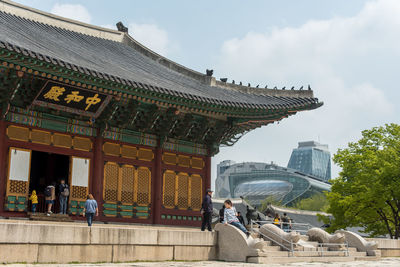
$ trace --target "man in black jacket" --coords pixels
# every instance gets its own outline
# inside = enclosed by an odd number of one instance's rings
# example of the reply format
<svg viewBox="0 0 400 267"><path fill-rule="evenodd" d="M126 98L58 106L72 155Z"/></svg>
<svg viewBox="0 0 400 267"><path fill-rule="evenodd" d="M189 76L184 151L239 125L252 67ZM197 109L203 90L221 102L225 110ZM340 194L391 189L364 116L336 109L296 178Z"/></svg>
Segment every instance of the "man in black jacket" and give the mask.
<svg viewBox="0 0 400 267"><path fill-rule="evenodd" d="M212 221L212 217L213 209L212 201L211 199L213 191L211 189L207 189L206 192L206 194L203 199L201 211L203 216L202 221L201 231L204 231L207 225L207 227L208 231L212 231L211 225Z"/></svg>

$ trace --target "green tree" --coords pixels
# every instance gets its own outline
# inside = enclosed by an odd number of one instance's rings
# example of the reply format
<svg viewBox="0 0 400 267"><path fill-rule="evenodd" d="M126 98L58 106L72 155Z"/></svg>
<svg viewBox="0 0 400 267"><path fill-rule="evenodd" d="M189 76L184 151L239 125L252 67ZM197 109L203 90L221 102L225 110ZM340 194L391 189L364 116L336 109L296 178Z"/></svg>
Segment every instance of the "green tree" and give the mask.
<svg viewBox="0 0 400 267"><path fill-rule="evenodd" d="M262 212L263 212L267 209L270 204L277 206L282 206L282 202L281 200L277 200L276 197L272 196L268 196L268 197L261 201L258 210Z"/></svg>
<svg viewBox="0 0 400 267"><path fill-rule="evenodd" d="M384 235L388 234L392 238L399 239L400 233L400 126L395 124L389 124L382 127L377 127L362 132L362 138L357 142L349 143L347 148L339 150L332 160L342 168L339 177L331 181L332 183L332 191L327 193L327 197L330 205L327 211L335 217L331 220L329 230L332 231L348 227L363 227L365 233L369 233L372 236Z"/></svg>
<svg viewBox="0 0 400 267"><path fill-rule="evenodd" d="M293 205L294 208L302 210L318 211L322 211L324 212L328 210L329 204L326 196L322 193L317 193L308 198L303 199L297 202Z"/></svg>

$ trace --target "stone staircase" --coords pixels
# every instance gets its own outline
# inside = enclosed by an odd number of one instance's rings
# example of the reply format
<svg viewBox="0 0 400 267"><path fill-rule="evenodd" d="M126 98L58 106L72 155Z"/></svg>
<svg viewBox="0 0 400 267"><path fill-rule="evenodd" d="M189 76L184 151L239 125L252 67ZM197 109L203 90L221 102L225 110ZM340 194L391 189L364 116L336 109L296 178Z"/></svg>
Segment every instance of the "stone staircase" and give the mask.
<svg viewBox="0 0 400 267"><path fill-rule="evenodd" d="M219 225L215 226L218 233L218 238L219 260L230 261L238 261L252 263L272 264L273 263L310 262L335 262L361 260L375 260L379 258L379 255L373 256L369 255L365 252L358 251L356 247L350 247L346 248L345 244L328 244L311 241L310 242L308 236L301 236L301 242L295 244L292 252L286 247L269 240L254 231L248 239L238 228L228 225Z"/></svg>
<svg viewBox="0 0 400 267"><path fill-rule="evenodd" d="M54 213L49 216L48 217L47 213L30 213L29 211L28 215L30 220L41 221L46 221L65 222L74 222L68 214L58 214Z"/></svg>
<svg viewBox="0 0 400 267"><path fill-rule="evenodd" d="M374 260L378 257L367 257L367 252L358 252L356 248L348 248L348 256L346 251L340 250L339 248L325 247L318 247L313 249L300 247L296 249L293 253L283 250L279 245L275 245L270 241L260 241L259 239L255 239L256 245L253 247L259 251L248 257L246 261L250 263L261 263L265 264L278 263L303 262L319 262L342 261L365 260ZM317 246L318 242L308 242L311 243L316 243L313 245Z"/></svg>

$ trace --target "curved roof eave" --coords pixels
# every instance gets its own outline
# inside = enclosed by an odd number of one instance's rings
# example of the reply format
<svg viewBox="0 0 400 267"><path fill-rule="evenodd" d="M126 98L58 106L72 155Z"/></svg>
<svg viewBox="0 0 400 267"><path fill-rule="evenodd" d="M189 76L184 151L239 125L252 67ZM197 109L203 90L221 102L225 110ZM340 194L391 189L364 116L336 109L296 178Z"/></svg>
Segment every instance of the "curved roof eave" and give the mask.
<svg viewBox="0 0 400 267"><path fill-rule="evenodd" d="M99 27L61 17L21 5L8 0L3 0L0 4L1 21L0 38L4 47L33 58L40 58L49 63L70 69L74 71L127 86L144 88L150 92L162 93L162 91L174 97L202 103L212 104L216 103L227 108L235 108L260 110L267 109L275 109L282 110L293 109L297 111L315 109L322 105L313 95L313 90L281 90L254 88L220 82L211 77L180 65L156 53L138 42L132 37L126 33Z"/></svg>

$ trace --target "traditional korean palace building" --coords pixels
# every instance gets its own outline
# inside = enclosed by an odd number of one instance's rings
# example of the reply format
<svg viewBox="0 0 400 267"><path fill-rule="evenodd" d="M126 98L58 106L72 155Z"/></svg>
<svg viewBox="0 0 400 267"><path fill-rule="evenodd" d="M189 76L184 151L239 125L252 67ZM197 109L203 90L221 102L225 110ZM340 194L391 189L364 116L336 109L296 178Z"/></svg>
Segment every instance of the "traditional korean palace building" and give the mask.
<svg viewBox="0 0 400 267"><path fill-rule="evenodd" d="M301 111L315 109L322 105L310 90L284 90L256 88L217 81L210 71L205 74L191 70L155 53L134 40L120 24L119 31L99 27L45 13L7 0L2 0L0 5L0 216L26 216L30 206L28 199L31 190L37 190L39 197L39 212L44 210L42 193L45 186L64 178L70 186L69 211L71 216L79 216L88 193L93 193L99 204L100 220L152 224L199 225L202 198L206 188L210 187L210 160L221 145L232 145L243 135L251 130L280 120Z"/></svg>

